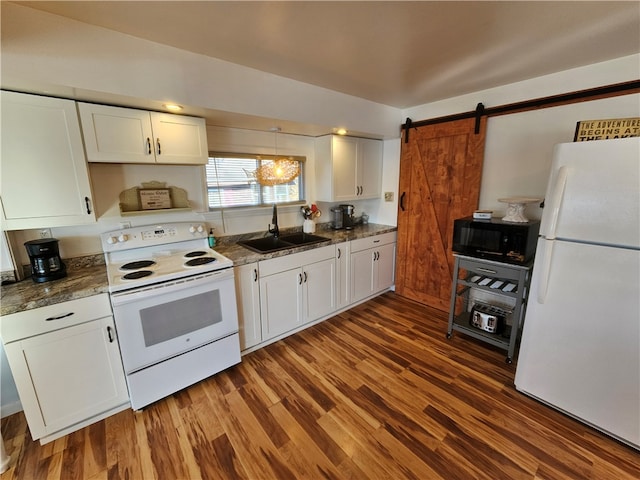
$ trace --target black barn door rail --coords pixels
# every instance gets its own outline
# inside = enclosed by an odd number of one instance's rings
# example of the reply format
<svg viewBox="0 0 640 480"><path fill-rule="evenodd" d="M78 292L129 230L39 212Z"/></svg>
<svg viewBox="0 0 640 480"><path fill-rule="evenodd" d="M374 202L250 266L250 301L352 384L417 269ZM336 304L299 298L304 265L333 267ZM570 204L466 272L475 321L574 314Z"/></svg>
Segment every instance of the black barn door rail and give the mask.
<svg viewBox="0 0 640 480"><path fill-rule="evenodd" d="M483 115L488 117L514 113L580 102L598 98L603 98L636 93L640 93L640 79L627 82L562 94L487 108L481 102L476 106L476 110L426 120L414 121L407 117L406 123L401 126L405 131L405 143L408 143L409 129L429 125L471 118L476 118L475 133L479 133L480 119Z"/></svg>

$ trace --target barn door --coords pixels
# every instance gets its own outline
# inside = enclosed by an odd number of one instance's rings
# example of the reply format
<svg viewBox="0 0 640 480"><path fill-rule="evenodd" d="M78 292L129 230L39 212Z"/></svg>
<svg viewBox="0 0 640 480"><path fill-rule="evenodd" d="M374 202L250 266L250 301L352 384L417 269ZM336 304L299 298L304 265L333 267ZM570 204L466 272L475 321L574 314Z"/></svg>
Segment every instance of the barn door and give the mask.
<svg viewBox="0 0 640 480"><path fill-rule="evenodd" d="M476 118L470 118L409 129L409 142L402 142L400 169L396 277L396 290L398 294L443 311L448 311L452 279L453 261L451 243L454 219L471 215L478 205L486 129L486 117L482 117L476 134Z"/></svg>

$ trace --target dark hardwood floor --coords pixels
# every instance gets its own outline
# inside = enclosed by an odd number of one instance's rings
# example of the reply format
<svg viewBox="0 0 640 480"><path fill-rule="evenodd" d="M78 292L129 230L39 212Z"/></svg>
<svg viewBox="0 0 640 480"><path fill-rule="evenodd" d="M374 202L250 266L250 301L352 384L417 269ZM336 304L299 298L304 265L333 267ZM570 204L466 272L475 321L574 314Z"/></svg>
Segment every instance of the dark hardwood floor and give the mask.
<svg viewBox="0 0 640 480"><path fill-rule="evenodd" d="M13 466L0 478L5 479L337 479L640 479L640 453L515 391L513 384L515 365L505 364L505 352L457 334L447 341L445 314L389 293L245 357L241 364L147 407L143 412L125 411L44 446L31 440L22 412L2 419L2 432Z"/></svg>

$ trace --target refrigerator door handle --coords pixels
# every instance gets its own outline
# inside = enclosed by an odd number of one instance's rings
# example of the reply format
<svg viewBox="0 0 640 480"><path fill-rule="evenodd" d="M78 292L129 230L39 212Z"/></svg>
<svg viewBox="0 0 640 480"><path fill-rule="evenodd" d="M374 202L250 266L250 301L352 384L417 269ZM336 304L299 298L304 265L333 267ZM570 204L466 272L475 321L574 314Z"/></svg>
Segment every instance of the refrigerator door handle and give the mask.
<svg viewBox="0 0 640 480"><path fill-rule="evenodd" d="M539 258L541 270L539 273L538 282L537 302L541 304L545 303L547 294L549 279L551 272L551 261L553 252L554 240L544 240L544 247L543 258Z"/></svg>
<svg viewBox="0 0 640 480"><path fill-rule="evenodd" d="M549 226L545 229L544 233L540 232L548 239L554 239L556 234L557 223L560 209L564 195L565 188L568 172L566 165L559 168L556 180L553 188L550 205L547 206L551 208L551 218Z"/></svg>

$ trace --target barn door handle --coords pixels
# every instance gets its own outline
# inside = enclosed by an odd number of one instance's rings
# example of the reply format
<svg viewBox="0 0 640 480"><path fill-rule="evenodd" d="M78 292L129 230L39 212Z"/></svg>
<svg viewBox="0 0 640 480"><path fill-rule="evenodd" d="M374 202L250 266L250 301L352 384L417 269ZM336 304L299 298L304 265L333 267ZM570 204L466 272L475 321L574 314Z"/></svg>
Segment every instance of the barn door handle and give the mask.
<svg viewBox="0 0 640 480"><path fill-rule="evenodd" d="M402 211L405 211L404 203L404 199L406 194L406 192L404 192L401 194L400 201L400 207Z"/></svg>

